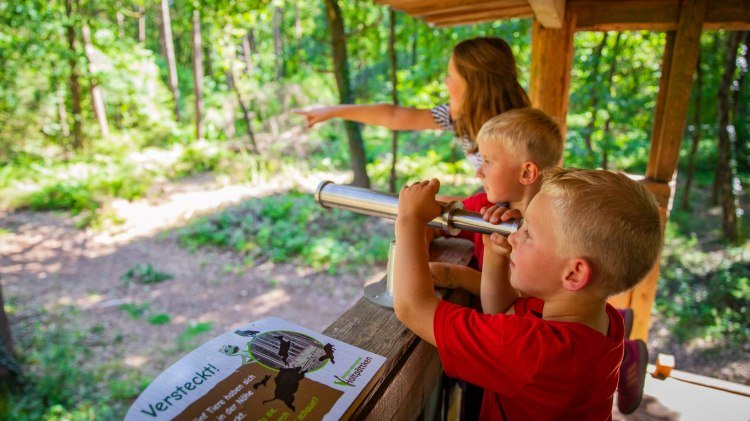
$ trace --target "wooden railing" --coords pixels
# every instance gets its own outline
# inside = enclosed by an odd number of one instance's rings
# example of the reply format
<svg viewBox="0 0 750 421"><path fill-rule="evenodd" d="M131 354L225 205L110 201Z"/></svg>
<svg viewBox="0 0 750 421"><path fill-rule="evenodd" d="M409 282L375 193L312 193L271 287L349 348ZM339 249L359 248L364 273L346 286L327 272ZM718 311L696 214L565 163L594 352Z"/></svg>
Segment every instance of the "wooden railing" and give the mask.
<svg viewBox="0 0 750 421"><path fill-rule="evenodd" d="M350 409L348 416L353 419L389 420L394 419L415 419L421 414L433 390L438 383L442 370L436 348L422 341L397 320L393 310L381 307L361 298L356 304L325 330L324 334L386 357L387 360L370 387ZM467 265L472 257L472 244L466 241L453 239L438 239L432 243L430 251L430 260ZM466 301L467 294L456 291L446 298L452 301Z"/></svg>

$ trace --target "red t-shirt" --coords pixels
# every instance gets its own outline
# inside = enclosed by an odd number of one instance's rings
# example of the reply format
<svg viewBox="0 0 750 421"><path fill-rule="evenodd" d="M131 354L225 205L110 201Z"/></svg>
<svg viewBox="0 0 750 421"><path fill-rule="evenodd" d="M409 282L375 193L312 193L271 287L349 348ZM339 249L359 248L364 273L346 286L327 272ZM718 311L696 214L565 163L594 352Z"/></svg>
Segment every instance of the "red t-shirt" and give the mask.
<svg viewBox="0 0 750 421"><path fill-rule="evenodd" d="M482 240L482 234L463 230L455 237L467 239L474 243L474 255L477 260L477 269L481 271L483 262L484 247ZM495 205L488 201L486 193L482 192L469 197L462 201L465 210L479 212L482 207L489 207Z"/></svg>
<svg viewBox="0 0 750 421"><path fill-rule="evenodd" d="M541 318L544 302L536 298L520 298L514 303L515 315L488 315L457 305L443 301L438 305L434 320L434 330L438 351L446 374L484 388L480 419L487 420L611 420L613 397L617 386L620 365L623 355L623 319L609 303L606 307L610 323L607 337L580 323L548 321Z"/></svg>

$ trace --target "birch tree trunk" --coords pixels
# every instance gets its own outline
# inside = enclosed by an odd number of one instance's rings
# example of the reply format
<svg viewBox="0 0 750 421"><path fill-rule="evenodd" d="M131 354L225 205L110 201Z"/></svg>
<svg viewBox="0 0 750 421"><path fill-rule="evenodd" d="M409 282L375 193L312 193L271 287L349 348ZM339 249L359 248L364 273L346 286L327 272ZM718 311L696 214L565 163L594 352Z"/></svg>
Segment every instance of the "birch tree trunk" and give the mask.
<svg viewBox="0 0 750 421"><path fill-rule="evenodd" d="M735 243L739 237L736 196L734 190L734 167L731 155L734 132L732 125L731 106L731 94L730 90L735 78L737 51L740 39L740 33L732 32L727 40L724 73L719 89L717 110L719 123L718 161L717 166L721 168L719 181L720 193L720 202L722 209L722 227L725 239Z"/></svg>
<svg viewBox="0 0 750 421"><path fill-rule="evenodd" d="M174 113L176 121L181 121L181 117L179 109L179 97L180 97L174 50L173 35L172 37L171 22L168 0L161 0L161 5L160 12L162 23L163 47L165 54L168 68L169 84L170 90L172 94L174 105Z"/></svg>
<svg viewBox="0 0 750 421"><path fill-rule="evenodd" d="M109 135L109 127L107 119L106 110L102 90L96 81L95 73L96 69L95 62L95 54L91 39L90 29L87 23L82 26L82 31L84 46L84 51L88 64L88 69L90 77L89 84L93 107L95 115L99 124L102 137L107 138Z"/></svg>
<svg viewBox="0 0 750 421"><path fill-rule="evenodd" d="M195 128L196 140L200 140L204 137L203 122L203 64L202 51L201 28L200 13L197 9L193 11L193 25L192 36L193 58L194 87L195 105Z"/></svg>

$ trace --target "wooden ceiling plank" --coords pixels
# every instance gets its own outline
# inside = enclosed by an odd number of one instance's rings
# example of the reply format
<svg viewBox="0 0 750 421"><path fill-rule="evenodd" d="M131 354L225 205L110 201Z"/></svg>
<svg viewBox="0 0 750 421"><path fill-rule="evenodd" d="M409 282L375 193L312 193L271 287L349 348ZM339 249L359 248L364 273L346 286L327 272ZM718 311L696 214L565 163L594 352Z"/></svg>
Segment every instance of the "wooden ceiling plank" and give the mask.
<svg viewBox="0 0 750 421"><path fill-rule="evenodd" d="M454 16L459 15L463 17L468 14L486 12L495 12L502 13L503 10L514 9L521 7L528 10L528 4L524 2L514 2L514 4L501 0L493 0L479 3L468 3L458 2L458 4L448 6L414 9L409 14L418 17L425 17L437 15L450 15Z"/></svg>
<svg viewBox="0 0 750 421"><path fill-rule="evenodd" d="M505 9L498 11L484 11L469 13L458 16L454 14L436 15L425 17L425 21L436 26L450 26L483 22L520 17L529 17L533 16L533 12L529 5L524 7L520 7Z"/></svg>
<svg viewBox="0 0 750 421"><path fill-rule="evenodd" d="M535 18L538 20L543 27L548 28L558 29L562 28L565 11L565 0L528 0L529 3L534 13Z"/></svg>

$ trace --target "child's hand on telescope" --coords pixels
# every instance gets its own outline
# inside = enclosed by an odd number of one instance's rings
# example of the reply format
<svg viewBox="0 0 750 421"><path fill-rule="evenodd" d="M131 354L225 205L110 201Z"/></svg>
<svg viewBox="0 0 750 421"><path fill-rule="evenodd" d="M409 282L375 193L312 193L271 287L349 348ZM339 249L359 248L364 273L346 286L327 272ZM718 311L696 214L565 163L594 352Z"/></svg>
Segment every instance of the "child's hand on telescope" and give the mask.
<svg viewBox="0 0 750 421"><path fill-rule="evenodd" d="M482 208L480 211L484 220L493 224L498 224L502 222L506 222L513 219L521 218L521 212L516 209L509 209L503 206L494 205L488 208ZM489 235L483 235L483 243L486 249L498 255L508 255L513 250L508 241L506 236L496 233Z"/></svg>
<svg viewBox="0 0 750 421"><path fill-rule="evenodd" d="M414 183L410 186L404 186L399 195L398 208L398 219L414 219L425 224L439 216L441 209L435 199L441 183L436 179Z"/></svg>

